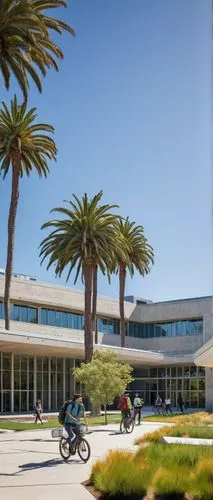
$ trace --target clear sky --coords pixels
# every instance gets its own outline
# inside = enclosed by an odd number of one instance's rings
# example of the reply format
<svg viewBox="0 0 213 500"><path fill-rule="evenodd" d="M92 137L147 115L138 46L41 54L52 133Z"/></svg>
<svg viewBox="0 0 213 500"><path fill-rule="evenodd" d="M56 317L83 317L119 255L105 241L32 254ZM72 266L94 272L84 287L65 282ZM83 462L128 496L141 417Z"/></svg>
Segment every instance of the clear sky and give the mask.
<svg viewBox="0 0 213 500"><path fill-rule="evenodd" d="M40 96L32 83L29 103L38 107L39 120L55 125L55 136L59 151L57 163L50 165L51 173L47 180L40 180L34 175L29 179L21 179L20 198L16 228L14 268L16 272L35 275L42 281L55 281L53 269L47 272L44 265L40 267L38 247L43 235L40 229L41 224L50 218L49 209L62 205L62 200L71 198L73 192L81 197L86 192L91 196L103 188L105 202L118 203L122 214L143 225L147 236L155 251L155 264L149 276L143 278L136 274L133 280L127 279L126 294L133 294L155 300L163 300L212 294L212 231L211 208L212 186L211 161L211 1L205 0L69 0L69 10L60 9L59 15L73 26L77 33L76 40L65 34L59 41L66 55L58 74L51 71L43 83L43 92ZM0 180L1 243L0 248L0 267L5 267L7 218L9 205L11 178ZM114 296L118 295L118 281L114 277L110 288L104 279L100 278L99 293ZM18 88L14 84L9 93L4 90L1 82L1 100L8 100ZM65 276L58 282L65 284ZM68 285L74 286L71 278Z"/></svg>

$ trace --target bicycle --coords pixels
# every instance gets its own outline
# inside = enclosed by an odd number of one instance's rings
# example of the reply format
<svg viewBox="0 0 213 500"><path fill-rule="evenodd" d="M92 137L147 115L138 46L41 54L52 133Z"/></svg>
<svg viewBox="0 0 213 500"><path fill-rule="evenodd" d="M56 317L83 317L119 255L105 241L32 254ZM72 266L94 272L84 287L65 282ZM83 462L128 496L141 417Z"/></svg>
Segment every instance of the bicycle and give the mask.
<svg viewBox="0 0 213 500"><path fill-rule="evenodd" d="M85 463L89 460L91 453L90 445L87 441L83 436L85 432L84 426L80 426L80 428L77 433L75 439L72 443L72 445L70 445L68 441L69 437L62 436L59 442L59 450L61 455L64 460L68 461L71 455L75 455L77 451L81 460Z"/></svg>
<svg viewBox="0 0 213 500"><path fill-rule="evenodd" d="M126 432L127 433L131 433L133 432L135 421L134 423L134 418L128 415L124 415L121 420L120 425L120 432L122 433Z"/></svg>

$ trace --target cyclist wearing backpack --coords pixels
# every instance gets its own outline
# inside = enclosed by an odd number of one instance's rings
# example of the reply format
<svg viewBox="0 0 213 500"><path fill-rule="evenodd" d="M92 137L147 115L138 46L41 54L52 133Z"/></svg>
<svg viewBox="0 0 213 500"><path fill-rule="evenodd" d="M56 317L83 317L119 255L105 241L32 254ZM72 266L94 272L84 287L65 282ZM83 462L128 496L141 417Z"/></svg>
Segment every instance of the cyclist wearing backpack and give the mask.
<svg viewBox="0 0 213 500"><path fill-rule="evenodd" d="M64 426L67 433L69 437L68 440L69 444L72 445L72 443L75 439L80 424L80 420L82 416L84 419L85 424L88 426L85 412L85 408L82 401L82 396L78 394L74 396L72 401L68 403L65 413Z"/></svg>
<svg viewBox="0 0 213 500"><path fill-rule="evenodd" d="M120 396L118 404L118 409L121 410L122 419L124 417L131 416L131 414L132 406L131 401L129 397L129 393L124 393Z"/></svg>

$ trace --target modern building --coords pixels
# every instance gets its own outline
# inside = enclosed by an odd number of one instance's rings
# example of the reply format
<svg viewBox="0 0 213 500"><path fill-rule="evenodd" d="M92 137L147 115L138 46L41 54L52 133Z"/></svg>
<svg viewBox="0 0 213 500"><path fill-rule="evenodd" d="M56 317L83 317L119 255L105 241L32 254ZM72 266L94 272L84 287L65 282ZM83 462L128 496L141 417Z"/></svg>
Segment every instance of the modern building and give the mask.
<svg viewBox="0 0 213 500"><path fill-rule="evenodd" d="M3 304L4 282L4 270L0 270L0 381L1 389L0 412L26 412L31 410L37 398L41 399L46 411L56 410L73 392L81 390L75 382L72 372L73 367L78 365L84 357L84 293L66 287L37 282L36 278L23 275L14 275L11 288L11 331L4 330L4 309ZM108 348L116 352L121 360L128 362L133 366L135 379L130 388L131 392L139 391L147 404L152 404L157 393L163 397L170 396L173 404L177 404L178 395L182 395L190 406L212 408L213 400L213 378L211 364L204 368L197 358L207 341L212 342L213 323L212 304L212 297L203 297L154 303L144 299L126 298L125 306L126 328L126 348L120 348L119 324L119 300L99 296L97 307L98 343L95 347L101 350Z"/></svg>

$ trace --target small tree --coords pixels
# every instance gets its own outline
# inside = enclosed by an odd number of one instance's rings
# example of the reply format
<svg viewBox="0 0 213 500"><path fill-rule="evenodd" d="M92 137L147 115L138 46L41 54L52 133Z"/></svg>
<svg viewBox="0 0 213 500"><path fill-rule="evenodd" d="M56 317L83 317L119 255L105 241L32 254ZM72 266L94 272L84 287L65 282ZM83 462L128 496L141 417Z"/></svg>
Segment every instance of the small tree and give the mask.
<svg viewBox="0 0 213 500"><path fill-rule="evenodd" d="M107 424L107 414L106 405L111 403L115 398L123 393L130 382L134 380L131 374L133 369L130 365L119 362L117 355L111 351L109 350L103 352L95 351L91 363L82 363L80 367L74 369L73 373L77 381L85 385L86 389L86 393L90 399L92 403L104 405L105 415L105 424Z"/></svg>

